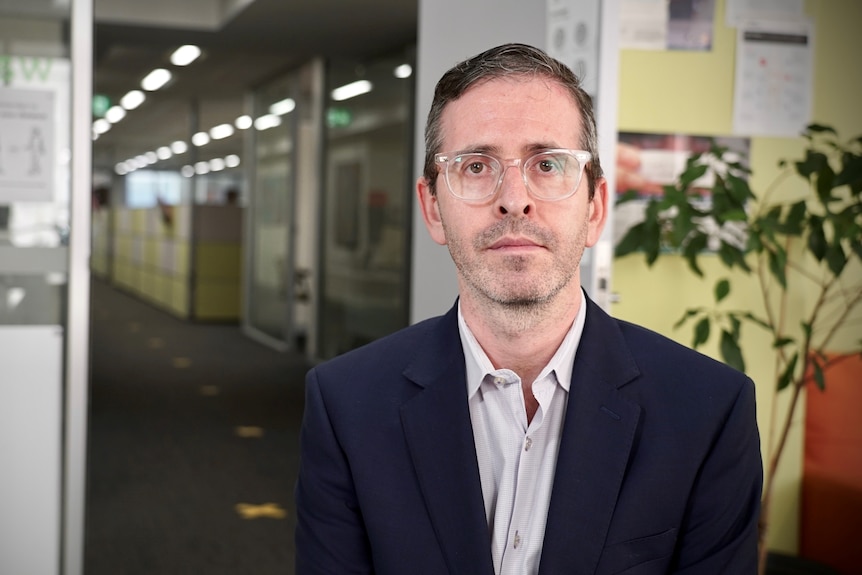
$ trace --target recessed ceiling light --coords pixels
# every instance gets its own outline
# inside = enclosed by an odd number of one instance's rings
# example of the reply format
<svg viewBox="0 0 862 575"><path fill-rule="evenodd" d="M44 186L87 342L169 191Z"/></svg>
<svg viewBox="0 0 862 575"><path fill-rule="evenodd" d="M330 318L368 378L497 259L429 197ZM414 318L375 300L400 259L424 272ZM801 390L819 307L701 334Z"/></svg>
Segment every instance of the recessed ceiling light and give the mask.
<svg viewBox="0 0 862 575"><path fill-rule="evenodd" d="M291 98L286 98L271 105L269 108L270 113L281 116L286 114L294 110L296 106L295 101Z"/></svg>
<svg viewBox="0 0 862 575"><path fill-rule="evenodd" d="M170 147L172 151L176 154L181 154L186 152L189 146L183 141L178 140L172 143Z"/></svg>
<svg viewBox="0 0 862 575"><path fill-rule="evenodd" d="M105 114L105 119L109 122L113 124L118 122L124 118L126 114L126 110L120 106L113 106L107 110Z"/></svg>
<svg viewBox="0 0 862 575"><path fill-rule="evenodd" d="M129 111L134 109L141 105L146 99L144 92L137 90L131 90L122 97L120 101L120 104L124 109Z"/></svg>
<svg viewBox="0 0 862 575"><path fill-rule="evenodd" d="M159 89L169 82L172 76L168 70L160 68L152 71L142 80L141 85L142 88L147 91L154 91Z"/></svg>
<svg viewBox="0 0 862 575"><path fill-rule="evenodd" d="M250 128L253 124L252 118L248 115L242 115L237 118L234 123L237 129L244 130Z"/></svg>
<svg viewBox="0 0 862 575"><path fill-rule="evenodd" d="M200 47L193 45L185 45L176 49L172 54L170 58L172 63L177 66L185 66L196 60L200 56L201 52Z"/></svg>
<svg viewBox="0 0 862 575"><path fill-rule="evenodd" d="M240 160L239 156L235 154L232 154L225 157L225 163L226 167L231 168L236 167L240 164Z"/></svg>
<svg viewBox="0 0 862 575"><path fill-rule="evenodd" d="M210 129L209 135L215 140L224 139L234 134L234 128L230 124L225 123L216 126Z"/></svg>
<svg viewBox="0 0 862 575"><path fill-rule="evenodd" d="M157 157L161 160L166 160L172 157L173 153L169 146L161 146L156 151Z"/></svg>
<svg viewBox="0 0 862 575"><path fill-rule="evenodd" d="M110 130L111 126L110 122L103 118L96 120L93 124L93 131L97 134L103 134Z"/></svg>
<svg viewBox="0 0 862 575"><path fill-rule="evenodd" d="M408 64L405 63L400 65L395 68L393 72L396 78L402 79L409 78L412 74L412 67Z"/></svg>
<svg viewBox="0 0 862 575"><path fill-rule="evenodd" d="M198 132L192 136L191 140L193 145L200 147L205 145L210 142L210 136L205 132Z"/></svg>
<svg viewBox="0 0 862 575"><path fill-rule="evenodd" d="M342 101L370 92L373 88L372 83L366 80L359 80L332 90L331 95L332 99L336 101Z"/></svg>
<svg viewBox="0 0 862 575"><path fill-rule="evenodd" d="M259 130L264 130L275 127L280 125L282 121L280 117L274 114L267 114L258 118L254 122L254 127Z"/></svg>

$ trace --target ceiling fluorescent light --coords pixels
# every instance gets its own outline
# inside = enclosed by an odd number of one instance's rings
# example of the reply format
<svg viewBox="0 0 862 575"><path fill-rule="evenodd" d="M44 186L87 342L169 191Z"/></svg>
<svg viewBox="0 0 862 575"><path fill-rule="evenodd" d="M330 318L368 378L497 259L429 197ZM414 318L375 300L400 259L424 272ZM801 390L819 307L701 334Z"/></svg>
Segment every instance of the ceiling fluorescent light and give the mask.
<svg viewBox="0 0 862 575"><path fill-rule="evenodd" d="M230 154L224 158L226 167L231 168L239 166L240 162L239 156L235 154Z"/></svg>
<svg viewBox="0 0 862 575"><path fill-rule="evenodd" d="M113 106L107 110L105 114L105 119L109 122L113 124L118 122L124 118L126 114L126 112L124 108L120 106Z"/></svg>
<svg viewBox="0 0 862 575"><path fill-rule="evenodd" d="M183 141L178 140L174 142L170 145L171 150L175 154L181 154L185 153L188 149L188 145Z"/></svg>
<svg viewBox="0 0 862 575"><path fill-rule="evenodd" d="M404 79L409 78L412 74L412 67L408 64L405 63L398 66L394 69L394 76L400 79Z"/></svg>
<svg viewBox="0 0 862 575"><path fill-rule="evenodd" d="M210 136L205 132L198 132L192 136L191 140L193 145L200 147L205 145L210 142Z"/></svg>
<svg viewBox="0 0 862 575"><path fill-rule="evenodd" d="M110 130L111 124L106 119L102 118L97 120L93 123L93 131L97 134L103 134Z"/></svg>
<svg viewBox="0 0 862 575"><path fill-rule="evenodd" d="M210 129L209 135L215 140L224 139L234 134L234 128L230 124L225 123L216 126Z"/></svg>
<svg viewBox="0 0 862 575"><path fill-rule="evenodd" d="M214 172L220 171L225 169L225 161L221 158L214 158L209 161L210 170Z"/></svg>
<svg viewBox="0 0 862 575"><path fill-rule="evenodd" d="M159 68L152 71L142 80L141 85L142 88L147 91L154 91L159 89L169 82L172 76L168 70L161 68Z"/></svg>
<svg viewBox="0 0 862 575"><path fill-rule="evenodd" d="M296 105L295 101L291 98L286 98L271 105L269 109L270 113L281 116L291 112L295 109Z"/></svg>
<svg viewBox="0 0 862 575"><path fill-rule="evenodd" d="M252 118L248 115L242 115L237 118L234 123L237 129L244 130L250 128L253 124Z"/></svg>
<svg viewBox="0 0 862 575"><path fill-rule="evenodd" d="M122 97L120 101L120 104L125 110L130 111L136 108L142 104L146 98L145 94L139 90L131 90Z"/></svg>
<svg viewBox="0 0 862 575"><path fill-rule="evenodd" d="M268 114L257 118L254 122L254 127L258 130L264 130L278 126L281 124L281 119L279 116L272 114Z"/></svg>
<svg viewBox="0 0 862 575"><path fill-rule="evenodd" d="M201 52L200 47L193 45L185 45L180 47L172 53L170 59L172 63L177 66L185 66L193 62L200 56Z"/></svg>
<svg viewBox="0 0 862 575"><path fill-rule="evenodd" d="M373 86L368 80L360 80L334 89L331 93L332 99L336 101L343 101L371 91Z"/></svg>
<svg viewBox="0 0 862 575"><path fill-rule="evenodd" d="M167 146L160 146L156 151L157 157L161 160L166 160L172 157L173 153L171 149Z"/></svg>

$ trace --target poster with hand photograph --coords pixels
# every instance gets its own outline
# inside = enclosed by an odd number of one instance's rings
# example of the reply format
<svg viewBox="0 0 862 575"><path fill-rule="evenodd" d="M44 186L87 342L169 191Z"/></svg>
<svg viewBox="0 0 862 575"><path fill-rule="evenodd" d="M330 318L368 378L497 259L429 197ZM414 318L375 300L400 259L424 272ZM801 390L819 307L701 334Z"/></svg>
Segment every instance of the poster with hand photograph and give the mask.
<svg viewBox="0 0 862 575"><path fill-rule="evenodd" d="M685 170L688 159L695 154L708 152L714 144L728 149L723 160L748 165L750 142L749 138L697 135L620 132L618 136L616 160L616 200L630 190L637 194L637 199L616 205L614 209L613 240L614 245L618 244L630 227L643 220L644 211L650 199L663 195L664 186L673 184ZM710 170L692 183L691 188L699 197L696 201L708 205L711 200L709 192L715 181L715 173ZM719 231L713 222L704 221L700 224L718 235Z"/></svg>

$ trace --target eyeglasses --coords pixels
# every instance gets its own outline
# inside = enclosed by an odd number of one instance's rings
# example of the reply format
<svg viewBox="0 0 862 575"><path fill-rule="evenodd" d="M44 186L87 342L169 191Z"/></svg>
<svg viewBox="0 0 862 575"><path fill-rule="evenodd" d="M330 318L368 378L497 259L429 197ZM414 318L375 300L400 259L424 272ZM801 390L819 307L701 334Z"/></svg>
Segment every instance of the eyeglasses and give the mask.
<svg viewBox="0 0 862 575"><path fill-rule="evenodd" d="M487 199L498 194L506 170L510 167L519 167L525 185L529 193L539 199L551 201L563 200L571 196L576 192L586 165L592 158L590 153L582 150L560 149L549 149L526 158L501 159L485 153L457 152L440 153L435 155L435 162L443 165L446 182L452 195L466 201L478 201Z"/></svg>

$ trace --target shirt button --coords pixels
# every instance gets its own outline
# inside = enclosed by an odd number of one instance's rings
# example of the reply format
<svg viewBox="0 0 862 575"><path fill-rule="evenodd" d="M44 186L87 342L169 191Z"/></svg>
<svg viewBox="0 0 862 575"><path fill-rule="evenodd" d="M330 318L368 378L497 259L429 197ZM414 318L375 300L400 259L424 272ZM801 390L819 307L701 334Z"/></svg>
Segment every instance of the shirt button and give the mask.
<svg viewBox="0 0 862 575"><path fill-rule="evenodd" d="M525 440L524 449L525 451L529 451L532 445L532 440L528 435Z"/></svg>
<svg viewBox="0 0 862 575"><path fill-rule="evenodd" d="M519 547L521 540L521 538L517 530L516 532L513 541L513 548L517 549Z"/></svg>
<svg viewBox="0 0 862 575"><path fill-rule="evenodd" d="M498 385L502 385L506 383L505 379L503 377L497 376L494 379L494 383Z"/></svg>

